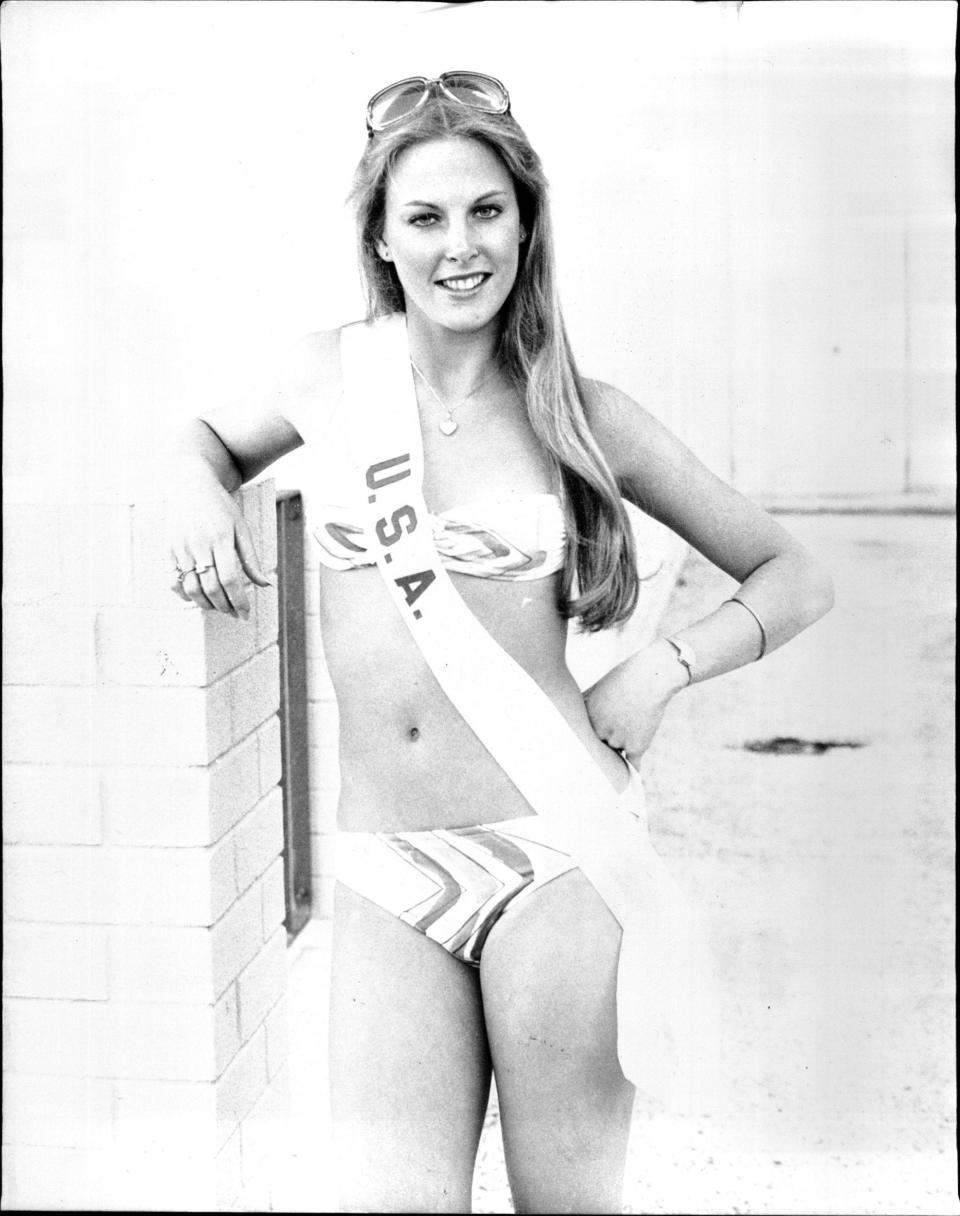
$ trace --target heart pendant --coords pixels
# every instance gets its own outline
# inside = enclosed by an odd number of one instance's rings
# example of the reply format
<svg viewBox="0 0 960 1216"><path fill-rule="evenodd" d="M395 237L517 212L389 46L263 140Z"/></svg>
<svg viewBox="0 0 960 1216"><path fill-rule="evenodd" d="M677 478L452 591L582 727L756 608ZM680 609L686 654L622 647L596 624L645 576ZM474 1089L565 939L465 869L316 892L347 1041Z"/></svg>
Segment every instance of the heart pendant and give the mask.
<svg viewBox="0 0 960 1216"><path fill-rule="evenodd" d="M448 417L439 422L439 430L446 436L451 436L458 430L458 424L452 417Z"/></svg>

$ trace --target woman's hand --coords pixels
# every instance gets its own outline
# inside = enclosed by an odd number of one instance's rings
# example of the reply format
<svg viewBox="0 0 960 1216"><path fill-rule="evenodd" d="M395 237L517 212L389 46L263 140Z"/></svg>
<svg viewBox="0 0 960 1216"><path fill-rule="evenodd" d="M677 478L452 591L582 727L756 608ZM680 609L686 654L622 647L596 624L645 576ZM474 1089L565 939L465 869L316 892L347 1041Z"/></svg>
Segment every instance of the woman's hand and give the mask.
<svg viewBox="0 0 960 1216"><path fill-rule="evenodd" d="M591 723L597 735L611 747L624 753L631 764L636 768L658 729L668 704L677 691L686 686L688 677L672 646L661 639L640 651L611 671L584 693L584 700Z"/></svg>
<svg viewBox="0 0 960 1216"><path fill-rule="evenodd" d="M212 474L199 472L188 481L181 479L167 505L167 537L172 591L182 599L206 610L214 610L247 620L250 606L243 577L260 587L275 585L262 571L249 528L239 508L229 493Z"/></svg>

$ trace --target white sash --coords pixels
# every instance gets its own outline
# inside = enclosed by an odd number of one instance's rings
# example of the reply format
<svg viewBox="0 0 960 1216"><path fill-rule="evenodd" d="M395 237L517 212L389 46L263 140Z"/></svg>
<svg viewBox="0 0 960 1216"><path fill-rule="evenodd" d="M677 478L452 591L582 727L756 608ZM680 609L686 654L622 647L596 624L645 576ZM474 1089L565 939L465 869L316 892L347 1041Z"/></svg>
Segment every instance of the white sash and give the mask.
<svg viewBox="0 0 960 1216"><path fill-rule="evenodd" d="M617 794L582 742L540 687L497 643L465 604L443 567L435 546L422 493L423 457L418 407L409 359L405 318L400 314L374 323L349 326L341 331L343 414L351 431L351 446L364 479L368 544L393 599L444 692L534 810L548 822L623 928L617 986L618 1056L625 1076L640 1088L661 1098L669 1094L677 1065L698 1067L706 1048L697 1049L692 1031L703 1024L703 988L706 977L694 947L700 938L685 901L650 842L638 775L623 795Z"/></svg>

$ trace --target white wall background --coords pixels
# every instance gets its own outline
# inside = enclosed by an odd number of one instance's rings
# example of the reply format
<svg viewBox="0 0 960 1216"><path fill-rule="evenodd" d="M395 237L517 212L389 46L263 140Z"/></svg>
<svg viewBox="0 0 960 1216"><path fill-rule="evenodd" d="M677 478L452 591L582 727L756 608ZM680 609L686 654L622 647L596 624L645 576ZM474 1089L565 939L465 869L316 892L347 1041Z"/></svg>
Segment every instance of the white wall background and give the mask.
<svg viewBox="0 0 960 1216"><path fill-rule="evenodd" d="M4 284L5 472L62 486L140 485L168 425L203 406L255 396L280 350L304 331L346 322L360 314L352 225L342 203L364 141L363 106L374 89L399 76L470 66L500 75L553 183L564 303L581 366L642 399L720 473L753 495L887 494L953 486L954 276L953 93L955 6L947 0L722 4L491 2L465 5L207 0L12 0L0 12L4 65ZM279 484L297 485L305 475L299 454L278 471Z"/></svg>

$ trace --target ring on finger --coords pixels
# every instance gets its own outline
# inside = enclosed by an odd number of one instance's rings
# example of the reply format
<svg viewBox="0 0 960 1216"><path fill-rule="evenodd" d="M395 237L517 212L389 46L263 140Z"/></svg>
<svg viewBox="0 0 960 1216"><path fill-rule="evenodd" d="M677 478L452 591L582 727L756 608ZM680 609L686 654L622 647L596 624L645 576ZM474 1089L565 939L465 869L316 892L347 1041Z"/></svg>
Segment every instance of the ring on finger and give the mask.
<svg viewBox="0 0 960 1216"><path fill-rule="evenodd" d="M182 584L186 576L191 573L195 572L195 568L191 568L184 570L177 567L177 581Z"/></svg>
<svg viewBox="0 0 960 1216"><path fill-rule="evenodd" d="M201 566L194 567L194 571L198 576L210 570L215 569L215 562Z"/></svg>

